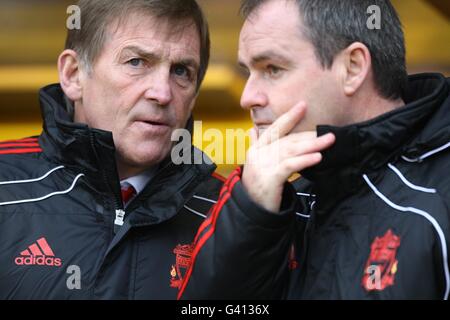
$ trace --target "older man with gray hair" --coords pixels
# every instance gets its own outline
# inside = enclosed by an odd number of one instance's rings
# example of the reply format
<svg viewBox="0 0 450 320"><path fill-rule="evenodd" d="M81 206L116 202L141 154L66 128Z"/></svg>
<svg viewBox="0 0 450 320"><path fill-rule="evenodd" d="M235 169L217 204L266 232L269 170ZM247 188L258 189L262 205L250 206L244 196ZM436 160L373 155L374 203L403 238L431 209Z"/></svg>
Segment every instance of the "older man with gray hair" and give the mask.
<svg viewBox="0 0 450 320"><path fill-rule="evenodd" d="M81 0L78 4L81 14L81 28L69 30L65 49L58 58L59 83L45 87L39 92L45 128L40 136L0 143L0 299L175 299L188 264L192 250L191 243L210 206L217 198L221 181L214 176L215 164L174 164L171 158L172 134L177 129L191 127L194 103L207 68L209 57L209 37L207 24L200 8L194 0ZM202 152L191 146L193 158Z"/></svg>

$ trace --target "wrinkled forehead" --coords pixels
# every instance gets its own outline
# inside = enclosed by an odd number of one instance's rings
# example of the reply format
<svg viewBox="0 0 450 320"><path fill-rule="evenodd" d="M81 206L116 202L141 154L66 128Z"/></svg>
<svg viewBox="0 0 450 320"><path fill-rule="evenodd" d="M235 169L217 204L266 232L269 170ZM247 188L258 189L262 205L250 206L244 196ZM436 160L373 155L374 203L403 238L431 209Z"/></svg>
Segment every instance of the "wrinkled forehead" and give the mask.
<svg viewBox="0 0 450 320"><path fill-rule="evenodd" d="M200 38L195 23L190 21L173 21L173 19L161 18L157 18L150 14L138 13L133 12L119 19L114 20L106 27L104 41L103 45L98 57L109 57L106 59L118 59L126 49L131 47L142 53L151 54L161 59L164 58L174 60L193 60L195 65L199 65L200 61Z"/></svg>
<svg viewBox="0 0 450 320"><path fill-rule="evenodd" d="M146 12L130 12L114 20L109 23L106 29L106 33L107 39L122 38L120 39L136 37L159 38L164 38L172 41L177 42L189 37L191 41L195 41L200 42L200 35L194 22L192 19L177 19L165 17L158 17Z"/></svg>

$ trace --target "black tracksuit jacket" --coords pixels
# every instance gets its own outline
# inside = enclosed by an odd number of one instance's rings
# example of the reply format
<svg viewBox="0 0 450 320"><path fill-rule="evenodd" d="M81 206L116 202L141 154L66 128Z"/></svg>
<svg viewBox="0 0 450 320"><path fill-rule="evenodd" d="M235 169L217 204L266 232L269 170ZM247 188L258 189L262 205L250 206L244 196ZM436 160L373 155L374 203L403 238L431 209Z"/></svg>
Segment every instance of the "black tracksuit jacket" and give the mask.
<svg viewBox="0 0 450 320"><path fill-rule="evenodd" d="M0 299L174 299L190 261L194 236L210 207L217 198L222 182L214 175L215 165L175 165L168 160L161 164L157 172L145 188L126 208L125 223L115 233L114 229L115 211L122 209L119 178L116 172L115 151L111 133L90 128L85 125L73 123L65 111L62 91L59 85L51 85L40 91L40 98L44 124L43 133L38 137L0 143ZM193 154L200 151L192 147Z"/></svg>
<svg viewBox="0 0 450 320"><path fill-rule="evenodd" d="M407 105L368 121L343 127L318 126L319 135L332 131L337 137L335 145L323 153L323 161L317 166L304 171L301 179L286 187L280 215L271 214L259 207L249 199L240 182L240 169L226 181L217 205L199 229L193 257L193 264L180 291L180 298L247 299L273 298L308 299L448 299L450 287L448 250L450 238L450 80L438 74L422 74L409 77L409 84L402 97Z"/></svg>

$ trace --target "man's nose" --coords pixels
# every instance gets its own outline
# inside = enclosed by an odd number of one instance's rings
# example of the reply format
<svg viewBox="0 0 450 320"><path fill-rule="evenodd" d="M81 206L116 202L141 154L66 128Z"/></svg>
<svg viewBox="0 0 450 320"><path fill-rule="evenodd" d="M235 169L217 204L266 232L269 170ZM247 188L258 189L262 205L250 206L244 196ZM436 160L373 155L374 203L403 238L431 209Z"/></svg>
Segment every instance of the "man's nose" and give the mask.
<svg viewBox="0 0 450 320"><path fill-rule="evenodd" d="M172 98L172 91L170 79L170 70L161 70L156 71L152 75L147 89L145 93L145 98L153 101L159 105L163 106L167 105L171 102Z"/></svg>
<svg viewBox="0 0 450 320"><path fill-rule="evenodd" d="M259 107L265 107L268 102L267 96L262 89L258 86L256 82L250 78L249 78L245 86L244 90L242 94L240 103L242 108L248 110Z"/></svg>

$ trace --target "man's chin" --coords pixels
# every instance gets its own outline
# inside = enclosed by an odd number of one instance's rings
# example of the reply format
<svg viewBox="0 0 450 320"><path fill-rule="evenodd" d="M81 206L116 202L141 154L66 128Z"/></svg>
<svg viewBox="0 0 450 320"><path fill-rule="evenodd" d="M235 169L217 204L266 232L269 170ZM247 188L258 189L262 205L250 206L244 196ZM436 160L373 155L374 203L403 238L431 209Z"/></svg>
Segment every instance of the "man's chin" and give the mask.
<svg viewBox="0 0 450 320"><path fill-rule="evenodd" d="M167 152L163 151L165 152L136 154L134 158L133 156L132 162L136 165L142 167L150 167L160 163L166 158L169 153L167 150Z"/></svg>
<svg viewBox="0 0 450 320"><path fill-rule="evenodd" d="M127 166L145 169L150 168L158 164L164 160L171 150L168 147L166 151L166 146L161 149L161 145L155 146L150 145L146 146L141 146L132 149L128 149L128 152L119 152L120 156L119 157Z"/></svg>
<svg viewBox="0 0 450 320"><path fill-rule="evenodd" d="M288 133L300 133L310 131L316 131L316 128L309 130L302 124L300 124L296 126ZM256 128L258 136L259 138L269 127L270 129L270 125L263 125L259 126L256 126Z"/></svg>
<svg viewBox="0 0 450 320"><path fill-rule="evenodd" d="M301 123L300 123L291 130L291 133L301 133L311 131L315 131L316 129L315 127L311 129L309 129L309 126L305 126L305 124Z"/></svg>

